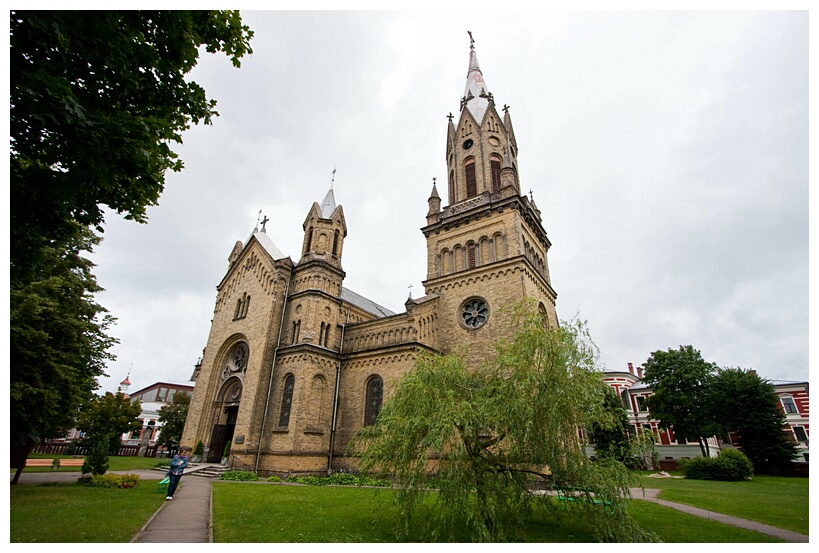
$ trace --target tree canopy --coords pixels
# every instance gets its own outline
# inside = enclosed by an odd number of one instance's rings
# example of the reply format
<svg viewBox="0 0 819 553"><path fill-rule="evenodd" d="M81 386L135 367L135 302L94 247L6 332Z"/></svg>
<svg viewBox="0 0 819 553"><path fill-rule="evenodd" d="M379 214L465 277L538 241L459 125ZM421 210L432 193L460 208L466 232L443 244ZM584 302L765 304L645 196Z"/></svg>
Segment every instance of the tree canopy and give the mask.
<svg viewBox="0 0 819 553"><path fill-rule="evenodd" d="M404 518L404 533L416 536L432 528L451 528L465 520L477 541L500 541L511 538L521 528L535 503L551 509L554 504L546 495L534 492L535 486L580 488L611 505L612 509L578 509L577 515L588 517L601 540L649 540L625 511L625 499L628 495L629 473L621 463L611 460L593 462L584 456L578 431L595 422L607 427L615 422L602 407L604 394L596 364L596 349L582 323L565 323L557 329L546 329L537 310L528 304L517 309L514 339L498 344L498 357L478 367L468 367L460 355L421 354L414 369L406 375L383 406L375 425L363 428L356 445L362 471L377 472L396 480L394 492ZM428 514L429 528L416 525L432 487L439 507Z"/></svg>
<svg viewBox="0 0 819 553"><path fill-rule="evenodd" d="M715 419L721 424L725 432L735 432L737 436L738 446L753 464L755 471L761 473L773 473L781 470L797 456L797 447L784 430L785 416L781 409L778 396L772 384L758 376L755 371L738 368L723 368L718 371L710 384L710 400Z"/></svg>
<svg viewBox="0 0 819 553"><path fill-rule="evenodd" d="M98 243L106 207L135 221L146 222L146 208L158 203L167 170L180 171L183 163L170 146L182 142L182 134L191 124L208 123L219 113L200 85L185 77L197 63L200 52L224 52L238 68L243 55L253 52L248 44L253 34L236 11L107 11L11 10L10 15L10 139L11 437L14 463L27 455L16 449L35 438L54 438L71 428L75 415L96 389L115 340L106 334L113 320L93 298L100 289L91 272L93 265L80 255Z"/></svg>
<svg viewBox="0 0 819 553"><path fill-rule="evenodd" d="M160 443L168 447L179 443L181 438L190 404L191 396L185 393L178 392L173 395L172 401L160 408L158 419L162 426L160 433Z"/></svg>
<svg viewBox="0 0 819 553"><path fill-rule="evenodd" d="M62 241L72 233L72 221L102 229L103 205L136 221L145 222L147 206L156 205L164 186L165 170L181 171L182 163L169 144L182 142L182 133L193 123L209 123L216 114L215 103L198 84L185 78L198 61L200 47L209 52L225 52L237 68L243 55L252 52L249 42L253 34L234 11L22 11L10 11L10 139L11 245L12 279L21 278L37 263L42 246L52 241Z"/></svg>
<svg viewBox="0 0 819 553"><path fill-rule="evenodd" d="M106 395L94 397L79 414L77 420L77 428L82 431L93 441L103 437L108 440L108 450L115 450L120 446L122 434L142 429L142 423L138 418L141 413L141 405L139 401L133 401L119 391L115 394L107 391Z"/></svg>
<svg viewBox="0 0 819 553"><path fill-rule="evenodd" d="M673 429L674 434L699 443L703 456L709 456L708 438L720 433L721 428L714 418L709 404L708 387L717 369L716 364L705 361L700 352L688 344L676 350L658 351L653 352L643 366L644 372L643 381L652 388L653 394L647 398L647 404L652 417L660 422L661 426Z"/></svg>
<svg viewBox="0 0 819 553"><path fill-rule="evenodd" d="M105 334L112 320L105 309L94 301L93 295L100 290L92 273L93 264L80 254L91 249L100 240L90 230L74 224L74 232L68 243L42 248L43 263L33 279L25 283L12 283L10 294L10 408L12 445L23 446L29 437L47 438L64 435L73 427L79 408L91 399L93 391L98 388L97 377L104 374L105 363L113 357L107 350L117 341Z"/></svg>

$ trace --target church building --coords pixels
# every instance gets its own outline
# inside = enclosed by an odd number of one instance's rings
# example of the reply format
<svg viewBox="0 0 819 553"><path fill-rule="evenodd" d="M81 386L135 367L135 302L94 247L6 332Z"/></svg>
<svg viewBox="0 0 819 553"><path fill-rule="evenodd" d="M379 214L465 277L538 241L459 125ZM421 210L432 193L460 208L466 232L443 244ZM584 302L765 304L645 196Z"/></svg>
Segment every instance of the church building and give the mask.
<svg viewBox="0 0 819 553"><path fill-rule="evenodd" d="M492 354L498 337L512 335L511 313L505 308L525 298L533 298L550 326L558 324L547 259L550 244L535 202L521 190L518 168L518 148L508 108L498 109L485 81L471 44L466 85L458 117L449 116L445 156L448 175L445 204L434 183L426 208L419 205L418 218L427 247L427 273L424 297L407 300L404 313L395 313L344 287L343 253L348 231L342 206L337 204L332 186L321 202L314 203L306 213L302 250L296 261L278 250L264 225L230 251L228 269L218 286L211 330L198 370L182 445L192 447L201 440L205 450L203 461L218 462L230 443L230 462L235 470L253 470L262 475L278 473L324 473L355 468L346 446L363 426L373 424L383 403L412 368L419 351L448 353L463 351L474 364ZM354 267L358 272L378 268Z"/></svg>

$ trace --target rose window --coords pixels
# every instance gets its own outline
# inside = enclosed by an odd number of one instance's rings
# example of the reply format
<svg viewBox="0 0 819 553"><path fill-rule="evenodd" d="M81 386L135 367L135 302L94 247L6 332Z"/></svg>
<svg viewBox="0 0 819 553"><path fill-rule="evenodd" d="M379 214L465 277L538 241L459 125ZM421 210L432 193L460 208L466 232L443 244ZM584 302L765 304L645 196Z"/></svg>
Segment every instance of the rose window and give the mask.
<svg viewBox="0 0 819 553"><path fill-rule="evenodd" d="M462 320L464 325L468 328L478 328L487 322L489 313L489 309L484 300L477 298L473 298L464 303L462 307Z"/></svg>

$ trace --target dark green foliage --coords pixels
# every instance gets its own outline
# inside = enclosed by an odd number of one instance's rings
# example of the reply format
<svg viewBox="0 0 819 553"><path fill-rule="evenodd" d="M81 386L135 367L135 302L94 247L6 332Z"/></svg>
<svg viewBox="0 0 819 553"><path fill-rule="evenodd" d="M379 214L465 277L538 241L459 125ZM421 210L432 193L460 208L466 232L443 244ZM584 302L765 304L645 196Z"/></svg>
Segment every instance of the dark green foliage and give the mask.
<svg viewBox="0 0 819 553"><path fill-rule="evenodd" d="M170 448L175 445L178 445L183 431L191 399L188 394L179 392L174 394L172 401L160 408L158 420L162 425L160 436L160 443Z"/></svg>
<svg viewBox="0 0 819 553"><path fill-rule="evenodd" d="M596 350L582 322L563 323L558 329L546 329L536 308L529 303L516 307L514 339L498 344L498 356L479 367L467 368L461 356L420 355L415 366L386 401L374 426L364 427L355 446L361 457L361 472L381 474L395 482L395 497L404 521L401 535L434 540L448 539L444 534L466 523L474 541L514 541L531 516L534 503L544 503L545 496L531 492L534 484L581 488L613 506L611 511L579 508L573 514L587 519L601 541L636 541L653 539L629 518L624 507L631 478L623 464L606 458L593 463L584 456L577 431L596 422L607 427L615 421L602 409L604 393L596 363ZM424 521L416 517L429 497L437 502ZM438 492L429 492L433 482Z"/></svg>
<svg viewBox="0 0 819 553"><path fill-rule="evenodd" d="M631 449L627 433L628 423L627 413L620 398L613 389L604 383L601 383L604 387L603 410L610 412L610 423L605 425L596 421L592 422L589 428L589 442L595 446L595 456L599 458L611 458L626 463L631 457Z"/></svg>
<svg viewBox="0 0 819 553"><path fill-rule="evenodd" d="M73 222L102 229L104 206L142 223L146 220L146 207L158 204L167 170L180 171L183 165L169 145L182 142L182 132L198 122L209 124L216 113L214 100L208 99L203 88L185 77L197 63L201 46L208 52L224 51L238 68L243 54L252 52L248 44L253 32L243 25L237 11L66 11L10 11L10 126L11 258L12 280L29 280L28 274L42 264L41 249L55 241L63 244L72 234Z"/></svg>
<svg viewBox="0 0 819 553"><path fill-rule="evenodd" d="M754 468L752 463L744 454L734 449L722 449L717 458L711 457L704 457L689 459L680 459L679 468L688 479L730 481L742 481L752 477Z"/></svg>
<svg viewBox="0 0 819 553"><path fill-rule="evenodd" d="M200 456L203 455L204 447L203 443L200 439L195 445L194 449L193 450L192 455L196 456Z"/></svg>
<svg viewBox="0 0 819 553"><path fill-rule="evenodd" d="M315 486L338 485L358 486L381 487L392 487L392 482L386 479L377 479L365 476L358 476L348 473L335 473L327 477L305 476L292 476L286 479L288 483L297 483Z"/></svg>
<svg viewBox="0 0 819 553"><path fill-rule="evenodd" d="M644 382L651 387L653 394L648 397L647 404L652 417L660 422L662 427L672 429L676 435L699 443L704 457L708 457L709 451L707 439L720 433L721 428L715 420L709 403L708 388L717 367L714 363L706 362L699 351L689 346L680 346L679 350L654 351L644 365Z"/></svg>
<svg viewBox="0 0 819 553"><path fill-rule="evenodd" d="M105 434L100 434L91 440L91 448L90 452L86 457L82 469L83 474L102 475L108 470L109 464L108 460L109 448L109 437Z"/></svg>
<svg viewBox="0 0 819 553"><path fill-rule="evenodd" d="M98 475L84 476L78 479L78 484L87 486L107 488L134 488L139 484L140 478L138 474L128 474L124 475L114 474L107 474L103 475Z"/></svg>
<svg viewBox="0 0 819 553"><path fill-rule="evenodd" d="M139 401L132 401L120 392L115 394L108 392L103 396L94 397L83 409L77 417L77 428L96 441L96 437L104 437L107 441L107 449L113 451L120 447L120 436L125 433L141 429L142 424L138 417L141 413L141 406Z"/></svg>
<svg viewBox="0 0 819 553"><path fill-rule="evenodd" d="M220 480L241 481L258 481L259 479L258 475L254 472L250 471L231 470L224 473L220 476Z"/></svg>
<svg viewBox="0 0 819 553"><path fill-rule="evenodd" d="M725 431L734 431L738 438L738 445L742 451L753 464L754 472L767 474L788 473L787 466L798 455L797 446L783 429L786 420L781 408L779 399L772 384L758 376L754 371L748 371L738 368L726 368L720 370L712 381L710 389L710 399L715 419L720 422Z"/></svg>
<svg viewBox="0 0 819 553"><path fill-rule="evenodd" d="M12 444L23 445L28 435L50 438L62 436L73 427L79 407L91 399L92 392L97 388L97 377L103 375L105 364L112 356L106 351L117 341L105 334L113 320L104 308L93 301L93 295L101 290L91 272L93 264L81 255L84 250L89 252L100 240L90 231L74 225L70 240L62 245L53 244L42 249L43 263L28 282L11 282L10 299L10 411Z"/></svg>

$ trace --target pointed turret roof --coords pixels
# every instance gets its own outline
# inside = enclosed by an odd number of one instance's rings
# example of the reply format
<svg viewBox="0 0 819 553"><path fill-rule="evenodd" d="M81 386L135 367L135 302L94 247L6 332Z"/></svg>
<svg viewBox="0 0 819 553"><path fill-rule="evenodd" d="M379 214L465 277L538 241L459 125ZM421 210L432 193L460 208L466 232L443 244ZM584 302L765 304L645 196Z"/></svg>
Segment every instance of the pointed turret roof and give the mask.
<svg viewBox="0 0 819 553"><path fill-rule="evenodd" d="M320 205L321 217L325 219L331 218L332 214L336 207L336 203L332 186L331 187L326 194Z"/></svg>
<svg viewBox="0 0 819 553"><path fill-rule="evenodd" d="M491 96L488 90L481 71L474 48L474 44L470 44L470 49L469 66L465 91L463 100L467 108L478 123L481 123L489 104L489 100Z"/></svg>

